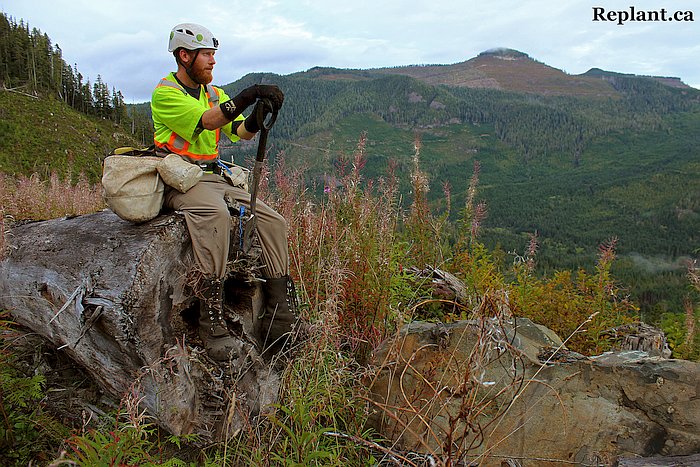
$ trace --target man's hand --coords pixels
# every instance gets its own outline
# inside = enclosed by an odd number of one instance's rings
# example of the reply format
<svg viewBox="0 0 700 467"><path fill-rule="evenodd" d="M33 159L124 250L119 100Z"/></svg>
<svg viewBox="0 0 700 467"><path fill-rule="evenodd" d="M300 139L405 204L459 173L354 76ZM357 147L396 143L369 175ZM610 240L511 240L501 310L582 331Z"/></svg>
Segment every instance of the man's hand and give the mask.
<svg viewBox="0 0 700 467"><path fill-rule="evenodd" d="M270 100L275 108L279 110L284 100L284 95L277 85L260 85L256 84L245 89L233 98L221 104L220 107L225 116L232 121L259 98L266 98Z"/></svg>
<svg viewBox="0 0 700 467"><path fill-rule="evenodd" d="M275 109L279 110L282 106L284 99L284 95L278 86L274 85L257 85L257 98L266 98L270 100L275 108Z"/></svg>

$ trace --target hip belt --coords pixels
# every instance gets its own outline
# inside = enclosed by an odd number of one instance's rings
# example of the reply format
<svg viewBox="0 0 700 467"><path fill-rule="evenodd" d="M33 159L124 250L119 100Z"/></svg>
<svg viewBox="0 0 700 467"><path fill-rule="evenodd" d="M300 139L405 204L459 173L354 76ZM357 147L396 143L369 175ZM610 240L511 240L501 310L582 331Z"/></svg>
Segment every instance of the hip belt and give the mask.
<svg viewBox="0 0 700 467"><path fill-rule="evenodd" d="M203 172L207 173L211 173L219 175L222 175L222 171L221 167L216 163L218 162L212 162L210 163L197 163L197 165L201 168Z"/></svg>

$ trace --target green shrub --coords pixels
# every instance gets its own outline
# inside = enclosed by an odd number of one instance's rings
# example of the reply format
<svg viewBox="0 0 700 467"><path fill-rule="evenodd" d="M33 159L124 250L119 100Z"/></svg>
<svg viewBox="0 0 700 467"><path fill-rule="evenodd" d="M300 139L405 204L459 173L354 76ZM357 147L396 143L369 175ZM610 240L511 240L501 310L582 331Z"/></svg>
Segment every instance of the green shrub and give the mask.
<svg viewBox="0 0 700 467"><path fill-rule="evenodd" d="M18 361L16 340L21 337L21 333L16 332L7 312L1 312L0 317L0 464L8 466L23 466L42 460L60 444L62 437L67 435L67 431L45 411L43 401L45 394L45 377L40 374L26 374L25 370L21 369Z"/></svg>

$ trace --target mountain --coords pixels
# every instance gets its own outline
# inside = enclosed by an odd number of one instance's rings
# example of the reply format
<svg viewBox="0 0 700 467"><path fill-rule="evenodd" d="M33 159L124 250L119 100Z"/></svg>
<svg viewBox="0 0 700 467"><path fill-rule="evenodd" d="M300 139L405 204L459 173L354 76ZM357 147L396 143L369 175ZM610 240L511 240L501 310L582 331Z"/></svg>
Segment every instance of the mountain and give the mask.
<svg viewBox="0 0 700 467"><path fill-rule="evenodd" d="M493 89L549 95L592 96L597 97L614 97L616 93L613 87L605 81L588 76L573 76L534 60L524 53L510 49L491 49L467 61L450 65L437 65L418 67L387 68L376 70L381 73L411 76L429 84Z"/></svg>
<svg viewBox="0 0 700 467"><path fill-rule="evenodd" d="M493 89L517 92L523 92L554 96L558 95L592 97L620 97L611 81L614 77L632 77L636 76L604 71L594 68L581 75L571 75L533 59L527 54L516 50L504 48L495 48L481 53L476 57L463 62L447 65L419 65L363 70L345 70L315 67L300 75L328 80L366 80L378 75L394 75L409 76L430 85L441 85L474 88ZM648 77L670 86L689 89L678 77Z"/></svg>

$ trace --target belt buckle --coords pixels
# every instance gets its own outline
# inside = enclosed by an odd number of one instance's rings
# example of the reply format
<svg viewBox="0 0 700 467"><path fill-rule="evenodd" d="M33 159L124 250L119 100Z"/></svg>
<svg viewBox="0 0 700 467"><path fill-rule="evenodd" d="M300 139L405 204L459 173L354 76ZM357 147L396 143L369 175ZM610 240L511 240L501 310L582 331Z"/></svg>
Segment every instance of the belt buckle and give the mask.
<svg viewBox="0 0 700 467"><path fill-rule="evenodd" d="M198 163L197 165L200 167L203 172L208 173L215 173L215 166L214 164L206 163Z"/></svg>

